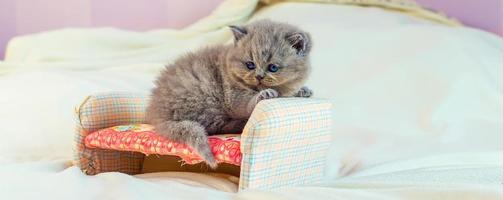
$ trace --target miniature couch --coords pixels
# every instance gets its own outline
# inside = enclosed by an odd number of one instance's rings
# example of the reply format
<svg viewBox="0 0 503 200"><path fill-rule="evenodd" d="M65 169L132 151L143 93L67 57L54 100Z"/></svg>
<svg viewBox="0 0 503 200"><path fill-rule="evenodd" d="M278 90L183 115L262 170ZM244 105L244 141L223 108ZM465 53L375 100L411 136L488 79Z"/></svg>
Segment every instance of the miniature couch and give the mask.
<svg viewBox="0 0 503 200"><path fill-rule="evenodd" d="M326 100L302 98L283 98L264 100L257 105L241 134L230 134L210 136L209 141L216 159L220 166L215 170L211 169L204 164L199 156L187 145L174 142L156 134L154 129L151 125L145 124L145 111L148 97L140 94L122 93L104 93L89 96L76 108L77 124L75 142L75 153L74 164L80 168L85 174L93 175L105 172L118 172L133 174L168 171L216 172L239 176L239 188L273 189L284 186L291 186L315 183L323 178L326 154L331 140L331 130L332 104Z"/></svg>

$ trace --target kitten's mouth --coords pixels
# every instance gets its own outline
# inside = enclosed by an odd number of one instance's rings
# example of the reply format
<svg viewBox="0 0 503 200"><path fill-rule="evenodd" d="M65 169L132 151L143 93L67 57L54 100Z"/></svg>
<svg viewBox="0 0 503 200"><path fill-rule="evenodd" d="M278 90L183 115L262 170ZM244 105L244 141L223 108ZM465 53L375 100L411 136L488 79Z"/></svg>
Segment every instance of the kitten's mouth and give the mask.
<svg viewBox="0 0 503 200"><path fill-rule="evenodd" d="M264 82L258 81L256 85L256 87L260 88L264 88L268 86L263 83Z"/></svg>
<svg viewBox="0 0 503 200"><path fill-rule="evenodd" d="M264 83L259 81L255 86L257 91L259 91L267 88L270 87L264 84Z"/></svg>

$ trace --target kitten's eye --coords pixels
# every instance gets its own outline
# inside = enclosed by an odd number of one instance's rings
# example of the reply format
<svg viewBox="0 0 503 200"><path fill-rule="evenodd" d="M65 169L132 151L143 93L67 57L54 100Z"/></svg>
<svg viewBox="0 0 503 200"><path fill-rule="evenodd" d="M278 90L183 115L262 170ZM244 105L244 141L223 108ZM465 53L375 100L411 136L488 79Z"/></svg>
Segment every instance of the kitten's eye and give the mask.
<svg viewBox="0 0 503 200"><path fill-rule="evenodd" d="M277 65L273 64L269 64L268 67L268 71L273 72L273 73L278 71L279 69L279 67Z"/></svg>
<svg viewBox="0 0 503 200"><path fill-rule="evenodd" d="M250 70L252 70L256 68L255 64L253 62L249 61L247 62L245 62L245 66Z"/></svg>

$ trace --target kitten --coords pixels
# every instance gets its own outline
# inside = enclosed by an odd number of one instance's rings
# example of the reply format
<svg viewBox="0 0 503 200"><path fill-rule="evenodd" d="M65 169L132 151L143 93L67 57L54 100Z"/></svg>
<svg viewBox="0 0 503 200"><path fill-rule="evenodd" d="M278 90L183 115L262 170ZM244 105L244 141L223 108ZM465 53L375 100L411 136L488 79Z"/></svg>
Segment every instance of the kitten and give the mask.
<svg viewBox="0 0 503 200"><path fill-rule="evenodd" d="M147 110L147 121L155 126L158 133L172 140L190 145L213 169L217 166L206 136L221 133L240 133L243 129L255 106L260 100L282 97L308 97L312 96L312 91L306 87L301 87L309 75L310 67L308 56L311 48L311 40L309 34L291 25L264 20L260 20L243 27L230 26L234 36L234 44L210 47L185 55L166 67L156 81L156 87L153 89Z"/></svg>

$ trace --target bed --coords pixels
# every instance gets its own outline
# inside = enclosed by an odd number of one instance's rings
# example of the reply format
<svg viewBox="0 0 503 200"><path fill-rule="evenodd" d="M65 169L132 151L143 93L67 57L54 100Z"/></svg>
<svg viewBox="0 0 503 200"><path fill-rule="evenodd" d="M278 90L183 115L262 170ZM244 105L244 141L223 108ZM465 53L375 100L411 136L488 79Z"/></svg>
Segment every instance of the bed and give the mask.
<svg viewBox="0 0 503 200"><path fill-rule="evenodd" d="M419 8L410 1L306 1L269 1L227 0L222 3L213 14L182 30L159 29L141 33L109 28L81 29L65 29L18 37L9 42L5 61L0 61L0 199L247 199L503 199L503 66L503 40L495 35L467 27L436 13ZM177 56L205 45L230 42L231 34L225 26L260 19L268 18L297 25L311 33L314 41L312 56L313 72L307 84L315 91L315 98L329 99L335 106L332 148L327 156L325 180L317 184L269 190L247 190L236 193L236 180L221 176L172 172L144 174L132 176L119 173L105 173L94 176L87 176L71 163L74 122L73 108L90 93L120 91L147 94L159 70Z"/></svg>

